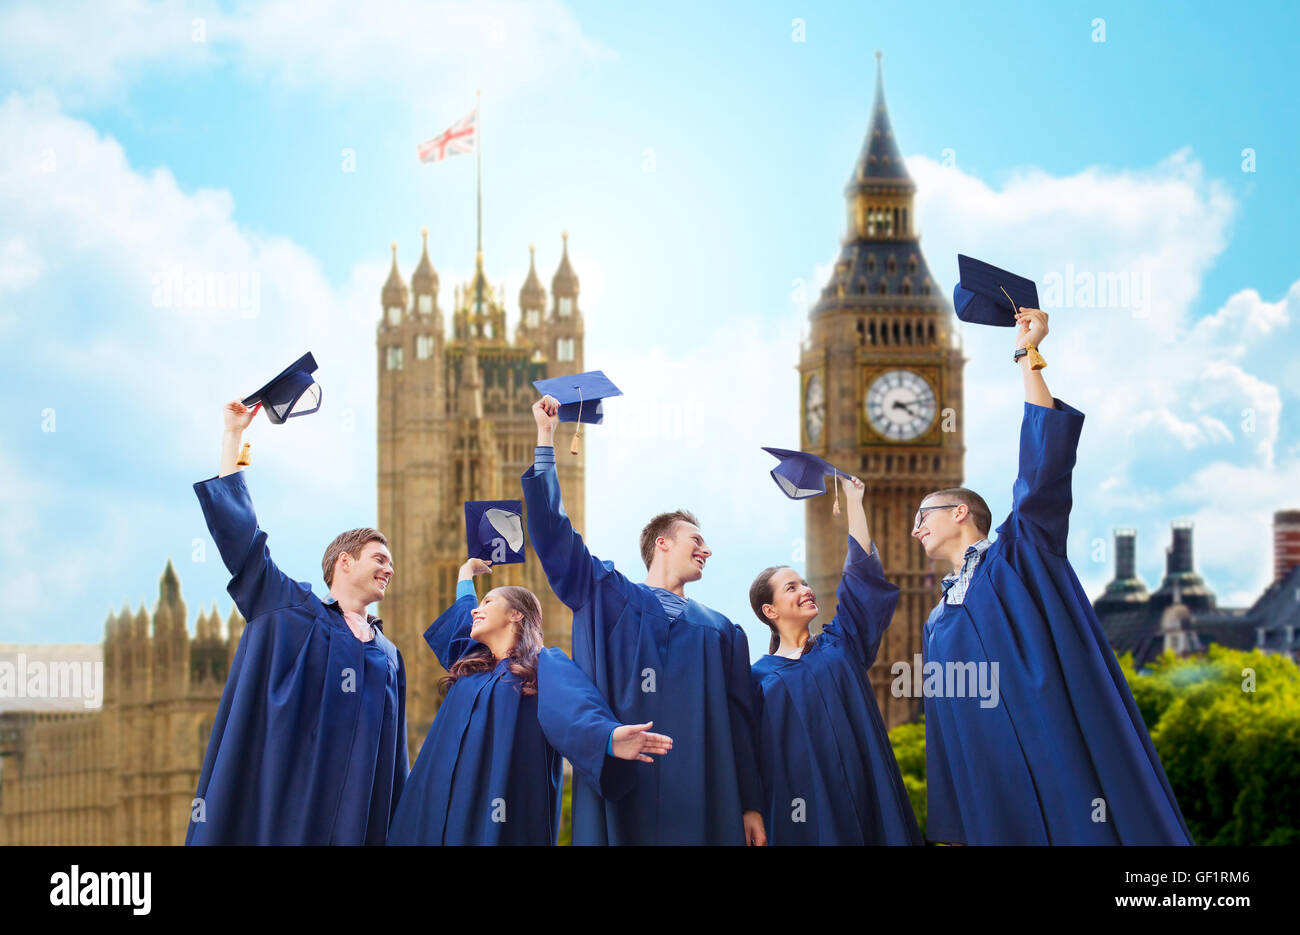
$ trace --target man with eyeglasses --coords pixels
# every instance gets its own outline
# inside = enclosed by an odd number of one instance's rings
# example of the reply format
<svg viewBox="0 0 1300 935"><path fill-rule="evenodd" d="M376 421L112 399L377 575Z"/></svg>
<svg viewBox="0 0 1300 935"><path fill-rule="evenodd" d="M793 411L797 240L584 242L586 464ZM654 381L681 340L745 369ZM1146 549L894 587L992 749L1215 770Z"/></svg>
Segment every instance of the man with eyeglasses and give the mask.
<svg viewBox="0 0 1300 935"><path fill-rule="evenodd" d="M1066 554L1073 468L1084 414L1051 396L1032 353L1048 334L1048 316L1040 310L1020 307L1015 315L1017 351L1013 359L1022 374L1026 396L1011 514L990 541L991 514L985 501L971 489L951 488L927 495L918 508L912 533L930 558L949 561L955 570L943 579L943 597L923 627L928 839L951 844L1191 844L1190 835L1130 691ZM973 690L974 683L995 685L992 695Z"/></svg>

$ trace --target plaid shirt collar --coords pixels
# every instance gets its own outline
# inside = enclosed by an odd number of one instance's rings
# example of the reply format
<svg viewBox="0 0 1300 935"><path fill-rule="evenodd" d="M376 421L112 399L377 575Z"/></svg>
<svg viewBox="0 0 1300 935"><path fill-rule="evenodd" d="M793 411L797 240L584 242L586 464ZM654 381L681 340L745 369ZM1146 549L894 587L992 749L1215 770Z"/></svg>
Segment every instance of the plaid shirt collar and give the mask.
<svg viewBox="0 0 1300 935"><path fill-rule="evenodd" d="M963 603L965 591L981 559L991 544L990 540L986 537L970 545L965 551L962 564L960 569L944 577L941 583L945 596L945 600L949 603Z"/></svg>

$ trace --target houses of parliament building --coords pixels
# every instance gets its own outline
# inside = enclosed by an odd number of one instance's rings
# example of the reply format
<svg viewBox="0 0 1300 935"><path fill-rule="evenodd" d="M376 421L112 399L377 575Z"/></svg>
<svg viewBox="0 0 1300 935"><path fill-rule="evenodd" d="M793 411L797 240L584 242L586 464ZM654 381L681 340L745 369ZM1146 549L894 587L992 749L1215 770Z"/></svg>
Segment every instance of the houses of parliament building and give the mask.
<svg viewBox="0 0 1300 935"><path fill-rule="evenodd" d="M511 334L502 290L489 284L479 252L472 281L454 289L451 309L439 305L439 278L428 253L426 232L419 261L405 282L394 247L377 329L378 528L387 536L397 572L381 606L385 632L402 651L406 667L408 740L413 761L437 710L441 670L422 638L427 625L454 599L457 570L467 556L462 501L520 498L519 477L532 462L535 437L533 380L584 371L584 330L578 277L570 264L566 234L548 295L532 262L518 297L518 316ZM845 191L848 224L833 272L810 316L810 336L799 359L801 447L864 479L872 530L888 576L901 587L900 604L870 678L889 727L916 717L918 701L890 696L888 663L920 653L922 626L938 595L937 573L910 537L915 509L925 493L962 482L964 452L960 419L963 361L954 339L952 309L930 276L915 228L914 187L893 134L877 64L877 88L866 139ZM0 844L182 844L211 725L244 623L234 611L223 627L214 610L200 614L192 636L177 574L168 562L153 615L127 609L108 617L103 645L103 707L92 712L0 711ZM845 547L845 528L826 497L809 500L807 508L808 580L819 595L834 595ZM538 561L496 568L489 584L523 584L541 598L547 644L569 650L571 615L551 592ZM556 455L564 501L577 530L585 529L584 458L561 445Z"/></svg>
<svg viewBox="0 0 1300 935"><path fill-rule="evenodd" d="M504 295L487 282L480 253L472 282L456 289L449 316L439 305L439 278L428 254L427 234L408 287L399 270L395 244L391 271L381 290L381 319L377 328L378 382L378 523L394 557L396 576L381 606L385 632L401 650L406 667L408 737L412 761L427 734L439 701L437 684L443 673L422 637L429 623L454 600L457 571L468 549L461 512L446 506L470 500L519 498L519 477L532 461L537 432L530 408L537 395L531 381L583 370L584 336L579 280L569 260L566 233L548 297L533 264L519 294L519 318L512 337L508 332ZM102 647L103 706L91 711L6 710L0 706L0 845L182 844L211 727L245 622L234 609L223 627L215 609L199 614L192 635L178 575L169 560L161 579L158 602L151 616L142 608L108 615ZM572 616L552 593L537 562L496 568L489 585L520 584L541 598L548 644L568 650ZM561 485L575 528L584 528L584 456L562 451L558 460Z"/></svg>

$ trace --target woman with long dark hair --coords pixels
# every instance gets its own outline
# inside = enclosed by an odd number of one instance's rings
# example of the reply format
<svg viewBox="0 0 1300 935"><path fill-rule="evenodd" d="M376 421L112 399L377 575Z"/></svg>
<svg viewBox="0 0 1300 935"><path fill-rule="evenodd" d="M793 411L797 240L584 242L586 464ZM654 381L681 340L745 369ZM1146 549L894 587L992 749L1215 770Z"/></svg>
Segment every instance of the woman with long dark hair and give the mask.
<svg viewBox="0 0 1300 935"><path fill-rule="evenodd" d="M473 583L474 574L491 573L490 563L471 557L460 569L456 602L428 628L425 638L448 673L442 684L446 694L406 784L388 834L388 844L555 844L559 828L562 755L607 798L618 798L630 788L634 761L648 762L671 749L671 738L648 732L652 724L620 725L588 678L560 650L544 648L540 603L529 589L511 586L492 589L478 602ZM601 748L606 752L597 760L570 751Z"/></svg>
<svg viewBox="0 0 1300 935"><path fill-rule="evenodd" d="M818 612L815 594L800 574L788 566L772 566L761 572L750 587L750 602L755 615L772 631L769 652L754 663L751 670L761 695L760 746L766 810L764 816L769 844L922 844L919 831L868 675L898 601L898 588L885 580L881 562L870 539L863 502L864 486L858 478L836 477L846 495L849 538L836 615L815 638L810 636L810 625Z"/></svg>

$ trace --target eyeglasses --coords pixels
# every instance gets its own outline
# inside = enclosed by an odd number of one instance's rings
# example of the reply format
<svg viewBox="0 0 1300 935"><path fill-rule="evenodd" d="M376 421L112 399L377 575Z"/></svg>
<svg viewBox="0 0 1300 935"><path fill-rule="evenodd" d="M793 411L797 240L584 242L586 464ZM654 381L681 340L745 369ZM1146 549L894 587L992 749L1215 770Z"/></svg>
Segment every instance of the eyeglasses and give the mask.
<svg viewBox="0 0 1300 935"><path fill-rule="evenodd" d="M923 514L931 510L953 508L963 504L947 504L945 505L934 505L918 509L914 521L914 530L919 528L923 520Z"/></svg>

